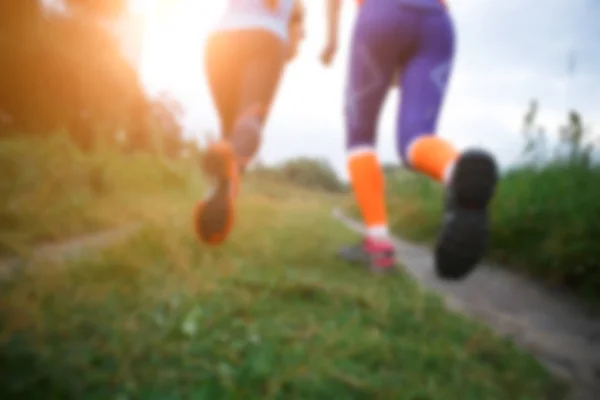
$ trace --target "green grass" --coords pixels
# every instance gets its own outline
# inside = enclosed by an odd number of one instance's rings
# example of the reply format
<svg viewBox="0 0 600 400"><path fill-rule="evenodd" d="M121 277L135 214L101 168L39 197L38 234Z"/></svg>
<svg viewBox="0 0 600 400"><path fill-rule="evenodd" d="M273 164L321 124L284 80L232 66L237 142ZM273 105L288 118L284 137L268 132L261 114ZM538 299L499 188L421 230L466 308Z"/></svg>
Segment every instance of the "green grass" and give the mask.
<svg viewBox="0 0 600 400"><path fill-rule="evenodd" d="M556 164L539 171L531 169L522 169L508 175L500 188L494 208L494 239L497 257L526 269L527 272L546 278L549 282L564 284L575 289L584 296L598 302L600 298L600 253L596 238L600 237L600 226L597 222L600 218L600 190L596 184L600 179L600 167L589 169L582 166Z"/></svg>
<svg viewBox="0 0 600 400"><path fill-rule="evenodd" d="M49 137L0 139L0 169L3 175L0 181L0 258L25 254L38 244L59 241L82 234L120 226L136 219L154 206L154 202L165 202L172 194L187 190L193 181L200 179L197 169L191 162L174 162L160 161L155 157L143 154L127 156L106 149L90 155L80 152L63 134Z"/></svg>
<svg viewBox="0 0 600 400"><path fill-rule="evenodd" d="M600 168L554 163L542 169L522 168L509 172L503 177L492 205L492 237L489 256L523 273L540 278L549 283L570 288L592 304L598 304L600 297L600 250L596 238L600 237L600 201L600 190L597 184L600 179ZM388 177L388 200L391 228L399 234L415 241L431 242L435 239L441 218L442 208L442 187L424 177L404 172L396 172ZM347 208L357 215L353 202L347 202Z"/></svg>
<svg viewBox="0 0 600 400"><path fill-rule="evenodd" d="M344 201L343 197L299 189L273 181L259 182L249 175L239 209L239 221L230 240L222 247L208 248L196 243L189 217L202 183L193 181L187 190L171 191L168 198L155 198L137 214L145 227L129 240L86 260L60 265L41 266L19 281L1 289L0 306L3 323L0 335L0 398L89 399L455 399L560 399L565 389L534 361L507 341L495 338L488 329L445 311L440 299L421 290L405 276L373 277L362 270L336 261L334 254L338 246L355 238L330 217L330 208Z"/></svg>

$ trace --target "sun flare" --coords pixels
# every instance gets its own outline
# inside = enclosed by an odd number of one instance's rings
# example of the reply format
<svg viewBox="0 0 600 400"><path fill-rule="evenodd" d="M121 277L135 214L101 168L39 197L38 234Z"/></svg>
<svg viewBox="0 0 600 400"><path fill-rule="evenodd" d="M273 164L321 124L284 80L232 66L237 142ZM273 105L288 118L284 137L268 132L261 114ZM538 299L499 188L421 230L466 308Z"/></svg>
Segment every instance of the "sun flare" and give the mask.
<svg viewBox="0 0 600 400"><path fill-rule="evenodd" d="M131 0L131 13L140 18L144 27L141 48L140 73L144 82L150 89L167 86L185 87L187 81L195 79L200 70L202 46L208 32L215 25L223 10L225 3L221 1L171 0Z"/></svg>

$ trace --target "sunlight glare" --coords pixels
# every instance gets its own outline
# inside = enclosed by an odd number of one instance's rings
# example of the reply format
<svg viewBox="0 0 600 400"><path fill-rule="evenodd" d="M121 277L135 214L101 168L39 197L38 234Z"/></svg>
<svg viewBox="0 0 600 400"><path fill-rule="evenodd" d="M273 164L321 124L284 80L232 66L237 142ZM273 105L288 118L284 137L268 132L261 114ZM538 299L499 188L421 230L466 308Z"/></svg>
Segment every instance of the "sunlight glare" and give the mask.
<svg viewBox="0 0 600 400"><path fill-rule="evenodd" d="M190 80L197 80L201 65L201 56L203 43L209 31L217 22L223 10L224 2L214 1L181 0L177 1L165 0L131 0L131 13L141 16L145 26L142 43L140 71L143 82L151 92L165 87L174 88L183 88Z"/></svg>

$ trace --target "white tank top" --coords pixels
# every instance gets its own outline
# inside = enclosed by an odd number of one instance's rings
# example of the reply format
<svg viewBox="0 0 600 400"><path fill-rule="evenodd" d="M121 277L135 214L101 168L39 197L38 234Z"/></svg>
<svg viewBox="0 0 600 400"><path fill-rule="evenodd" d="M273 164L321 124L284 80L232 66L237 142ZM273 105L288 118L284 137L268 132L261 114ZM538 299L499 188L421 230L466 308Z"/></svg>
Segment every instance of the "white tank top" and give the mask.
<svg viewBox="0 0 600 400"><path fill-rule="evenodd" d="M216 25L215 31L225 31L247 29L263 29L273 33L279 37L284 41L288 41L288 24L293 8L295 0L278 0L279 4L277 9L273 10L267 6L265 0L228 0L225 13Z"/></svg>

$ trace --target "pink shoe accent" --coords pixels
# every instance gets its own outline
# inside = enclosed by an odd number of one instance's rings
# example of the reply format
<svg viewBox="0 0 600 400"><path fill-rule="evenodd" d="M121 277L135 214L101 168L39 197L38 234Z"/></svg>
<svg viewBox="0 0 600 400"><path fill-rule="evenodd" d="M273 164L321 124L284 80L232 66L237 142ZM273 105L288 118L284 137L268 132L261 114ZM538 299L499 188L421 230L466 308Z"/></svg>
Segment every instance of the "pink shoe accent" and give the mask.
<svg viewBox="0 0 600 400"><path fill-rule="evenodd" d="M387 270L395 268L396 264L396 258L395 260L396 251L394 243L390 240L386 239L381 239L365 238L363 245L365 250L371 256L371 268L378 270Z"/></svg>

